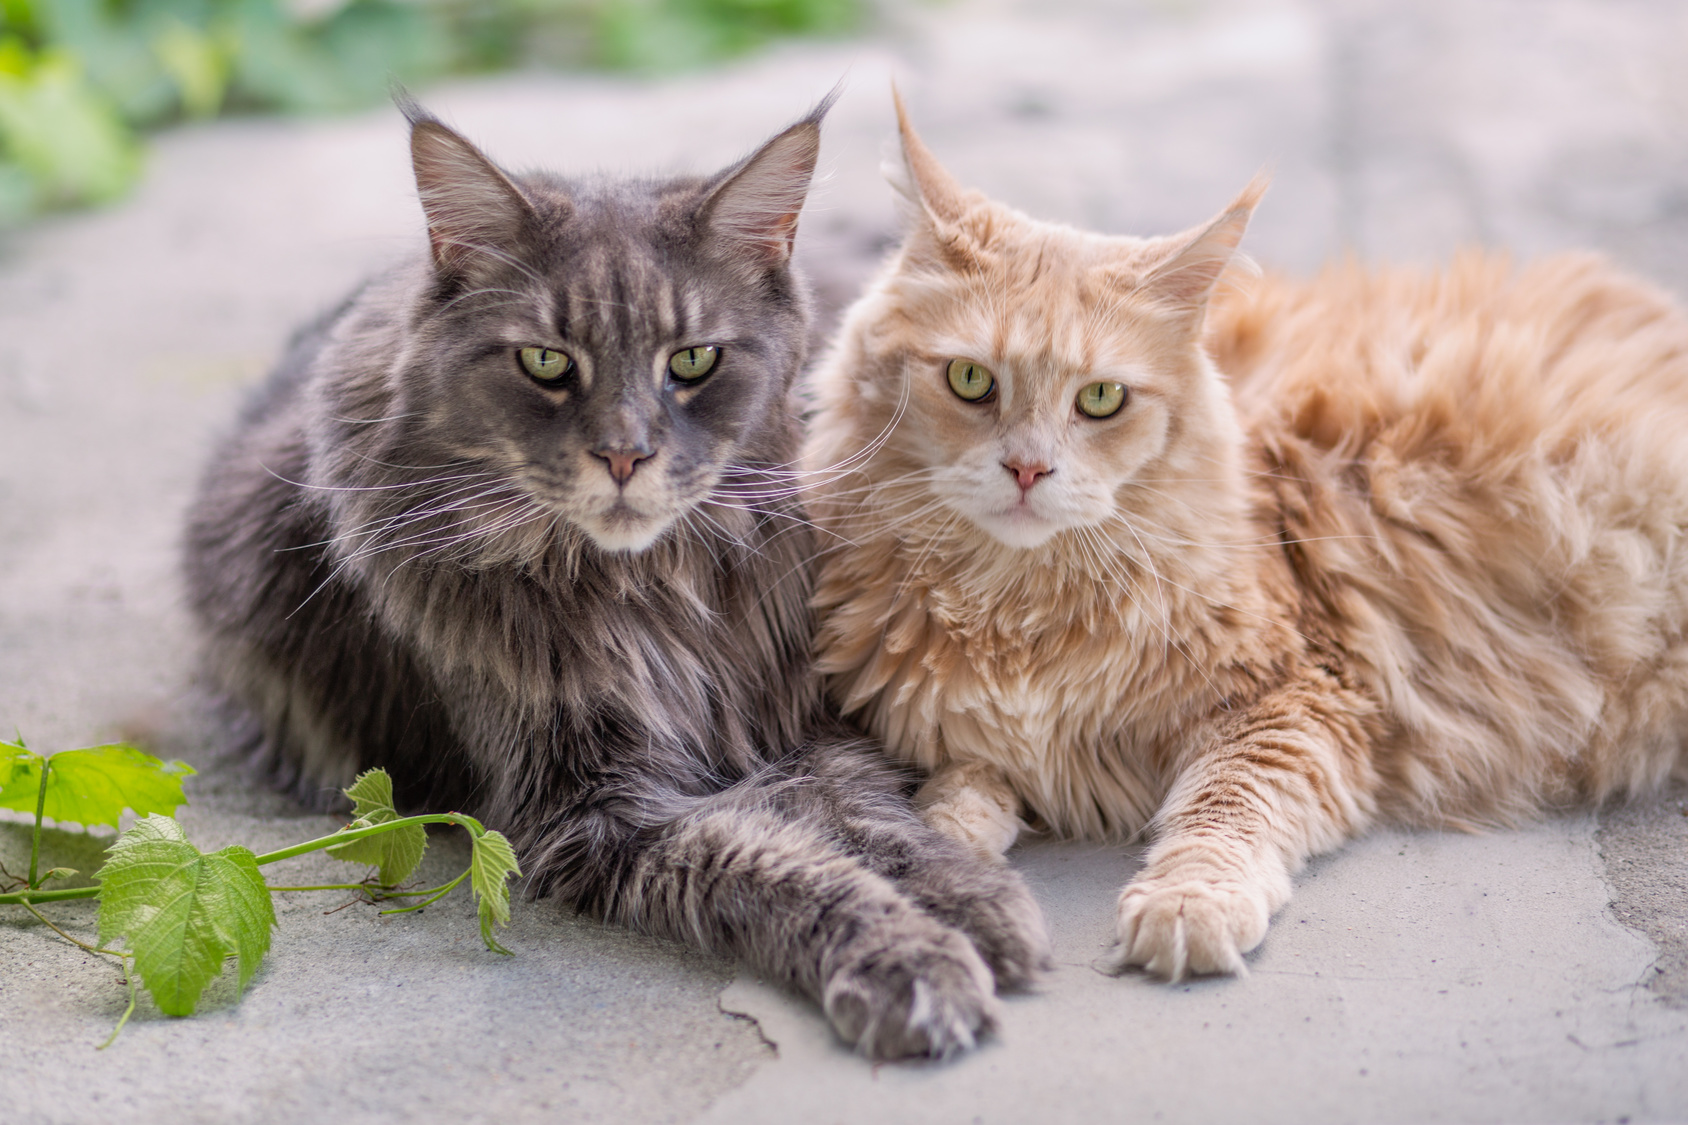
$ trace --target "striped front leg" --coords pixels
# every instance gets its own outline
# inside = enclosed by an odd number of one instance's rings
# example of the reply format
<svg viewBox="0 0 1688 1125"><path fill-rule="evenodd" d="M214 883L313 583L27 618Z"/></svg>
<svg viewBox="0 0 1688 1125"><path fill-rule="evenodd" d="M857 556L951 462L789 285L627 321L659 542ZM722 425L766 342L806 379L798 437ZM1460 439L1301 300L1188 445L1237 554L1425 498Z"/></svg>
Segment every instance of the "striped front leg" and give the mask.
<svg viewBox="0 0 1688 1125"><path fill-rule="evenodd" d="M1334 672L1322 666L1309 668L1249 707L1217 721L1192 749L1155 821L1157 839L1140 874L1125 887L1119 898L1114 970L1137 966L1171 981L1193 974L1246 972L1242 956L1263 940L1271 915L1291 897L1290 876L1310 855L1333 848L1366 826L1374 810L1375 781L1369 758L1369 703Z"/></svg>

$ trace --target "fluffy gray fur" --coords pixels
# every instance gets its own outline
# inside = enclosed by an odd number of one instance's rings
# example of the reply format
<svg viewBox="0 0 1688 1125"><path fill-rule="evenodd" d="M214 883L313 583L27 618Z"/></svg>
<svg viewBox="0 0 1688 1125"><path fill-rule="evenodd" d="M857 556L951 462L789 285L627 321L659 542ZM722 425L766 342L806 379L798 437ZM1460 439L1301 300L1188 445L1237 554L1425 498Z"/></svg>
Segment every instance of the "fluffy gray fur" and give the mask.
<svg viewBox="0 0 1688 1125"><path fill-rule="evenodd" d="M797 427L788 396L803 356L808 304L788 257L817 152L824 104L741 162L710 178L590 183L504 173L464 139L413 106L405 106L431 246L301 333L211 463L187 527L186 576L235 743L281 783L316 804L368 767L387 767L405 805L470 809L512 837L537 893L553 893L602 918L734 955L819 1001L840 1035L870 1057L947 1056L993 1025L993 985L1022 986L1049 959L1039 911L1018 877L927 830L909 808L903 778L825 709L810 671L809 531L796 496ZM676 350L707 344L720 348L716 368L697 384L678 384L666 367ZM527 375L518 356L528 346L567 352L576 367L554 384Z"/></svg>

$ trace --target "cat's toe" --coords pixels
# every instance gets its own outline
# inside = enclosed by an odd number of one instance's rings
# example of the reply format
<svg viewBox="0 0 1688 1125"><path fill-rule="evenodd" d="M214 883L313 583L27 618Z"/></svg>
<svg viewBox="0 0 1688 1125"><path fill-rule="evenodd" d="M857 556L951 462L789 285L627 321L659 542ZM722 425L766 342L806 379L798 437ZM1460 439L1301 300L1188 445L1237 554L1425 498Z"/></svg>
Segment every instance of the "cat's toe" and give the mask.
<svg viewBox="0 0 1688 1125"><path fill-rule="evenodd" d="M1247 972L1242 955L1258 945L1268 929L1270 911L1266 898L1240 884L1193 879L1176 880L1148 879L1129 884L1122 893L1118 905L1117 938L1110 965L1117 973L1136 966L1171 982L1190 975Z"/></svg>
<svg viewBox="0 0 1688 1125"><path fill-rule="evenodd" d="M1026 988L1054 966L1052 946L1041 908L1018 875L1005 869L1002 884L991 893L983 895L968 903L961 913L961 927L990 966L999 989L1009 991Z"/></svg>
<svg viewBox="0 0 1688 1125"><path fill-rule="evenodd" d="M953 854L904 875L899 885L917 901L924 911L939 922L966 934L992 971L998 990L1024 989L1053 966L1052 948L1043 912L1021 875L997 857L987 860L968 854Z"/></svg>
<svg viewBox="0 0 1688 1125"><path fill-rule="evenodd" d="M943 1059L975 1046L981 1036L996 1027L998 1008L991 973L966 937L933 924L928 932L895 935L891 941L857 952L828 978L823 997L824 1011L840 1036L868 1058L888 1060L921 1057Z"/></svg>

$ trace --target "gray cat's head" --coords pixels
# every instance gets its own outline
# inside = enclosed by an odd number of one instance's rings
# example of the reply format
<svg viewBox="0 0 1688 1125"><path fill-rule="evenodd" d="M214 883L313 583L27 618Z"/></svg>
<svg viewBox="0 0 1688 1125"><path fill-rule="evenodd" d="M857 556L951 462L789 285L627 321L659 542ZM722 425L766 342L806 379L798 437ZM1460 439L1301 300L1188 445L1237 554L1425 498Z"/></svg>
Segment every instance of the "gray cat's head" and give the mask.
<svg viewBox="0 0 1688 1125"><path fill-rule="evenodd" d="M727 472L784 451L787 391L802 360L808 307L789 263L798 217L812 176L828 100L745 159L711 177L582 183L545 174L508 175L457 133L409 103L413 162L430 238L432 281L412 313L395 391L413 446L456 463L473 462L509 479L538 507L610 551L642 551L707 496Z"/></svg>

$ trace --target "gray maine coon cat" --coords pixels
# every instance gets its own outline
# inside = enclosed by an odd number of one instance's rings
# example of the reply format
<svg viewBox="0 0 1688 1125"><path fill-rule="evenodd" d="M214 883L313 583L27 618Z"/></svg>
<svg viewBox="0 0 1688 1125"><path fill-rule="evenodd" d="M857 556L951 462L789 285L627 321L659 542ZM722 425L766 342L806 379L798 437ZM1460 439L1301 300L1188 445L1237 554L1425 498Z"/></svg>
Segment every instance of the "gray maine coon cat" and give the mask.
<svg viewBox="0 0 1688 1125"><path fill-rule="evenodd" d="M588 183L503 173L462 137L408 103L413 161L431 243L428 253L369 284L299 336L210 465L187 527L187 580L234 741L281 783L317 803L366 767L387 767L405 805L471 810L512 837L535 889L617 922L736 955L821 1002L838 1033L869 1056L946 1055L993 1023L993 984L1021 986L1049 957L1039 914L1021 882L922 826L875 748L829 715L810 672L809 535L792 482L798 430L787 396L804 354L807 297L788 260L828 101L745 160L710 178Z"/></svg>

